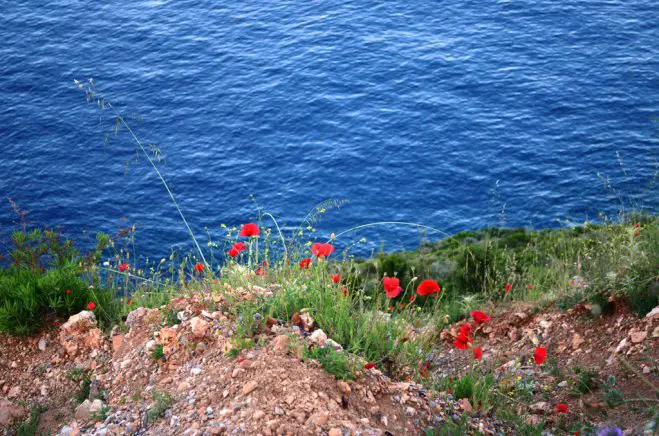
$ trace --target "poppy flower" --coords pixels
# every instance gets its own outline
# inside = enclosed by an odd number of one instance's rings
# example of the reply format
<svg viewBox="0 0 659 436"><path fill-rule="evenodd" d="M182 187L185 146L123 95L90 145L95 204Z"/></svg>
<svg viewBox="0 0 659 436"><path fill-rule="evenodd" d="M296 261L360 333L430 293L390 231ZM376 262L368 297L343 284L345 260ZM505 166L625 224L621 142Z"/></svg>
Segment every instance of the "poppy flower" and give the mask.
<svg viewBox="0 0 659 436"><path fill-rule="evenodd" d="M534 287L532 284L528 284L527 287L527 289L531 290L535 288Z"/></svg>
<svg viewBox="0 0 659 436"><path fill-rule="evenodd" d="M255 274L258 276L264 276L265 274L265 267L268 266L268 262L264 262L262 263L264 264L257 268Z"/></svg>
<svg viewBox="0 0 659 436"><path fill-rule="evenodd" d="M119 266L119 271L120 273L124 272L129 269L129 265L128 263L124 263Z"/></svg>
<svg viewBox="0 0 659 436"><path fill-rule="evenodd" d="M65 295L69 295L71 294L71 290L70 289L66 289L65 293L67 294Z"/></svg>
<svg viewBox="0 0 659 436"><path fill-rule="evenodd" d="M383 277L383 286L385 290L386 294L388 298L394 298L398 296L403 289L399 286L400 282L399 278L391 277Z"/></svg>
<svg viewBox="0 0 659 436"><path fill-rule="evenodd" d="M340 288L343 292L346 297L348 296L348 288L344 287L346 286L341 286Z"/></svg>
<svg viewBox="0 0 659 436"><path fill-rule="evenodd" d="M415 295L411 295L409 299L410 303L414 302L416 298L416 296Z"/></svg>
<svg viewBox="0 0 659 436"><path fill-rule="evenodd" d="M556 409L557 413L568 413L568 411L569 409L567 404L559 403L558 405L557 403Z"/></svg>
<svg viewBox="0 0 659 436"><path fill-rule="evenodd" d="M635 238L636 237L640 236L640 232L636 231L634 234Z"/></svg>
<svg viewBox="0 0 659 436"><path fill-rule="evenodd" d="M461 333L454 342L454 346L458 349L468 349L473 341L473 339Z"/></svg>
<svg viewBox="0 0 659 436"><path fill-rule="evenodd" d="M470 314L476 323L477 324L481 324L491 320L491 317L485 314L484 312L480 311L471 311Z"/></svg>
<svg viewBox="0 0 659 436"><path fill-rule="evenodd" d="M640 224L639 223L635 223L637 224L634 224L634 228L636 229L640 228Z"/></svg>
<svg viewBox="0 0 659 436"><path fill-rule="evenodd" d="M374 363L369 363L371 362L364 364L364 369L367 370L374 368L377 365Z"/></svg>
<svg viewBox="0 0 659 436"><path fill-rule="evenodd" d="M536 364L541 365L546 359L546 348L542 347L536 347L535 351L533 356Z"/></svg>
<svg viewBox="0 0 659 436"><path fill-rule="evenodd" d="M426 296L437 293L441 291L439 284L433 280L425 280L420 283L417 289L417 293L422 296Z"/></svg>
<svg viewBox="0 0 659 436"><path fill-rule="evenodd" d="M96 304L93 302L89 302L87 306L87 309L90 310L94 310L96 308Z"/></svg>
<svg viewBox="0 0 659 436"><path fill-rule="evenodd" d="M132 299L128 299L127 301L127 305L131 305L133 304L133 300Z"/></svg>
<svg viewBox="0 0 659 436"><path fill-rule="evenodd" d="M505 286L505 292L506 294L509 293L512 288L512 284L508 283Z"/></svg>
<svg viewBox="0 0 659 436"><path fill-rule="evenodd" d="M234 244L228 252L228 253L231 257L235 257L239 255L240 252L246 249L246 247L244 243L243 242L239 242Z"/></svg>
<svg viewBox="0 0 659 436"><path fill-rule="evenodd" d="M311 246L311 250L312 254L320 258L321 257L328 257L334 250L335 249L331 244L327 243L315 243Z"/></svg>
<svg viewBox="0 0 659 436"><path fill-rule="evenodd" d="M339 283L341 279L341 276L338 274L334 274L330 276L332 281L335 283Z"/></svg>
<svg viewBox="0 0 659 436"><path fill-rule="evenodd" d="M461 335L468 336L472 333L473 329L471 325L469 324L463 324L459 329Z"/></svg>
<svg viewBox="0 0 659 436"><path fill-rule="evenodd" d="M57 328L61 326L61 323L59 321L55 320L54 322L53 320L53 326Z"/></svg>
<svg viewBox="0 0 659 436"><path fill-rule="evenodd" d="M236 362L238 363L238 364L243 362L246 360L243 358L239 358L239 360L238 358Z"/></svg>
<svg viewBox="0 0 659 436"><path fill-rule="evenodd" d="M476 347L472 349L473 353L474 359L482 359L483 355L482 349L480 347Z"/></svg>
<svg viewBox="0 0 659 436"><path fill-rule="evenodd" d="M199 272L203 272L204 270L204 265L201 263L197 263L194 267L195 270Z"/></svg>
<svg viewBox="0 0 659 436"><path fill-rule="evenodd" d="M391 311L393 310L393 306L388 306L388 310Z"/></svg>
<svg viewBox="0 0 659 436"><path fill-rule="evenodd" d="M311 259L309 258L305 258L307 259L302 259L299 264L300 268L305 269L309 267L311 263Z"/></svg>
<svg viewBox="0 0 659 436"><path fill-rule="evenodd" d="M249 223L243 225L239 234L241 236L248 237L252 237L257 236L261 233L260 232L258 225L255 223Z"/></svg>

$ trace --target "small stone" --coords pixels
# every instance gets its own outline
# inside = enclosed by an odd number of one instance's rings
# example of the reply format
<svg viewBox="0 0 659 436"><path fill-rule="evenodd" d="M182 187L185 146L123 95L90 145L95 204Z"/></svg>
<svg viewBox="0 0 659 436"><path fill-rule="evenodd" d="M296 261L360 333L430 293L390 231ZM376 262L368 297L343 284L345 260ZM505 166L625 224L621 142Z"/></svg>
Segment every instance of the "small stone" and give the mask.
<svg viewBox="0 0 659 436"><path fill-rule="evenodd" d="M618 345L616 349L615 348L615 353L618 353L622 351L627 345L627 338L624 338Z"/></svg>
<svg viewBox="0 0 659 436"><path fill-rule="evenodd" d="M458 403L465 413L470 414L473 412L473 408L471 404L467 398L463 398L458 401Z"/></svg>
<svg viewBox="0 0 659 436"><path fill-rule="evenodd" d="M310 343L315 344L322 348L323 347L324 347L326 342L328 338L326 334L321 329L317 329L319 330L316 330L310 335L309 340Z"/></svg>
<svg viewBox="0 0 659 436"><path fill-rule="evenodd" d="M280 335L274 338L274 353L277 355L286 355L288 350L288 345L289 337L286 335Z"/></svg>
<svg viewBox="0 0 659 436"><path fill-rule="evenodd" d="M197 367L193 367L191 370L191 373L196 376L201 374L202 371L201 368Z"/></svg>
<svg viewBox="0 0 659 436"><path fill-rule="evenodd" d="M556 385L560 388L566 388L568 386L568 382L565 380L563 381L562 381Z"/></svg>
<svg viewBox="0 0 659 436"><path fill-rule="evenodd" d="M255 420L259 420L261 419L265 416L265 412L261 410L256 410L252 416L252 418Z"/></svg>
<svg viewBox="0 0 659 436"><path fill-rule="evenodd" d="M252 381L247 382L243 387L242 391L243 395L247 395L254 391L258 387L258 383L256 381L252 380Z"/></svg>
<svg viewBox="0 0 659 436"><path fill-rule="evenodd" d="M647 337L647 332L645 331L631 331L630 334L632 343L637 344L643 342Z"/></svg>
<svg viewBox="0 0 659 436"><path fill-rule="evenodd" d="M329 430L328 436L342 436L343 433L342 432L339 428L333 428Z"/></svg>
<svg viewBox="0 0 659 436"><path fill-rule="evenodd" d="M96 415L100 414L103 408L103 402L99 399L94 399L89 408L89 412L91 416L92 415L96 414Z"/></svg>
<svg viewBox="0 0 659 436"><path fill-rule="evenodd" d="M41 338L38 343L38 349L41 351L45 351L46 347L46 340L43 338Z"/></svg>
<svg viewBox="0 0 659 436"><path fill-rule="evenodd" d="M0 399L0 428L7 429L11 423L15 420L21 420L27 415L27 410L23 407L16 405L9 401L4 399Z"/></svg>
<svg viewBox="0 0 659 436"><path fill-rule="evenodd" d="M85 422L89 420L90 416L90 411L91 405L92 403L87 399L76 408L75 413L75 419L81 421Z"/></svg>
<svg viewBox="0 0 659 436"><path fill-rule="evenodd" d="M206 414L208 415L212 415L213 413L213 408L209 406L209 407L206 408Z"/></svg>
<svg viewBox="0 0 659 436"><path fill-rule="evenodd" d="M112 348L115 353L120 349L123 343L124 339L124 335L116 335L112 337Z"/></svg>
<svg viewBox="0 0 659 436"><path fill-rule="evenodd" d="M326 424L329 420L329 412L325 411L320 411L311 415L307 421L307 425L312 424L319 426L322 426Z"/></svg>
<svg viewBox="0 0 659 436"><path fill-rule="evenodd" d="M203 338L207 333L209 326L210 328L210 323L199 317L195 317L190 320L190 324L193 335L199 338Z"/></svg>
<svg viewBox="0 0 659 436"><path fill-rule="evenodd" d="M351 393L351 389L348 383L339 380L337 383L337 387L340 393L347 395L348 395Z"/></svg>
<svg viewBox="0 0 659 436"><path fill-rule="evenodd" d="M547 409L548 406L546 402L539 402L529 406L531 413L538 414L544 414Z"/></svg>
<svg viewBox="0 0 659 436"><path fill-rule="evenodd" d="M580 334L576 333L574 333L572 337L572 346L575 350L580 348L581 344L583 344L585 341Z"/></svg>
<svg viewBox="0 0 659 436"><path fill-rule="evenodd" d="M645 365L644 365L642 369L643 374L649 374L651 372L651 368L649 366Z"/></svg>

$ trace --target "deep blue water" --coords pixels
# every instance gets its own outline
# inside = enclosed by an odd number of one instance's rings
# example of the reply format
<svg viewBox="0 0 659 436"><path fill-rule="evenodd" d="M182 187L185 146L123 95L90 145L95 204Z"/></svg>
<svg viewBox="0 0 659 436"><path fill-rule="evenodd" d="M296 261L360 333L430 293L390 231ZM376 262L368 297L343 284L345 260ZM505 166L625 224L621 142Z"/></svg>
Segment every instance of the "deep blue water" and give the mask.
<svg viewBox="0 0 659 436"><path fill-rule="evenodd" d="M319 225L322 234L380 220L415 221L451 232L491 225L546 227L558 225L555 219L592 220L601 211L611 214L632 203L656 212L659 114L659 3L654 0L594 1L585 0L427 1L248 0L227 2L117 0L113 2L24 0L1 3L0 17L0 236L6 237L15 222L4 199L10 197L30 213L31 222L59 227L69 236L81 240L86 232L110 232L136 224L138 253L160 257L189 238L159 181L123 130L106 144L102 141L113 124L110 114L86 103L72 81L94 77L98 89L123 112L145 143L156 143L164 155L160 166L197 234L207 227L216 238L221 234L219 223L236 224L254 219L256 212L250 194L286 228L295 227L314 204L331 197L351 200ZM414 246L420 240L417 230L388 227L344 239L345 244L367 235L372 248L383 242L388 250ZM609 178L612 188L606 188L597 173Z"/></svg>

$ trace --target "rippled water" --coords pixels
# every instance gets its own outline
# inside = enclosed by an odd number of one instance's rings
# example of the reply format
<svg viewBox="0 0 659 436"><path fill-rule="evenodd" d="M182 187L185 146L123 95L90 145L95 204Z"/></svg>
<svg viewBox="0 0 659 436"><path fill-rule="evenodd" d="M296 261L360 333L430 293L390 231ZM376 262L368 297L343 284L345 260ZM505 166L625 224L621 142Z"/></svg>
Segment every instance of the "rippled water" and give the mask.
<svg viewBox="0 0 659 436"><path fill-rule="evenodd" d="M220 235L219 223L241 223L257 215L250 194L286 227L296 226L313 205L329 197L351 200L319 225L324 234L367 222L388 220L420 222L450 232L496 224L548 227L565 218L578 221L620 209L620 195L656 212L658 193L652 182L657 170L659 85L659 3L651 0L602 1L566 0L454 1L345 1L249 0L232 2L153 1L20 1L0 5L0 195L16 200L36 223L60 226L66 234L79 239L85 232L110 231L136 224L139 253L161 256L173 245L187 244L186 232L158 180L124 132L104 145L103 138L113 125L110 115L84 103L83 95L74 89L73 79L95 78L99 90L124 112L144 142L157 144L163 153L162 170L196 232ZM419 239L416 230L387 227L345 239L345 244L365 234L374 247L383 241L388 249L413 246ZM7 236L13 221L6 204L0 214L0 236ZM597 173L609 177L613 188L605 188Z"/></svg>

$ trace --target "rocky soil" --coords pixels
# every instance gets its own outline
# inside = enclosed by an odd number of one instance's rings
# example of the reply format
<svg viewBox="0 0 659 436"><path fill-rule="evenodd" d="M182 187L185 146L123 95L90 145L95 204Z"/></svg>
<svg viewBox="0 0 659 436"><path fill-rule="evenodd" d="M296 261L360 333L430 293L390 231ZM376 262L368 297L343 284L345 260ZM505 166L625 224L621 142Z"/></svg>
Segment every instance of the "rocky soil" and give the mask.
<svg viewBox="0 0 659 436"><path fill-rule="evenodd" d="M211 311L202 297L182 297L159 309L138 308L129 314L124 326L104 335L97 327L94 313L85 311L71 317L67 322L24 340L0 335L0 427L8 435L29 418L31 406L43 406L37 429L46 434L75 435L81 434L114 435L125 434L176 435L252 434L257 435L388 435L423 434L423 429L468 416L467 426L477 434L514 434L515 429L464 401L456 401L450 391L432 394L415 381L393 381L377 368L357 370L356 379L343 381L326 372L316 360L302 359L304 347L340 347L320 332L305 331L304 314L284 324L268 319L267 329L258 333L254 346L235 349L236 322L223 307L221 296L208 296L219 309ZM545 420L550 427L559 418L553 411L558 402L570 405L569 419L618 424L629 434L647 433L649 419L642 405L657 405L657 342L659 338L659 309L640 319L621 310L612 315L590 318L591 307L579 306L565 313L552 308L540 312L521 306L501 311L489 307L493 320L476 328L474 345L483 347L484 360L474 361L470 350L457 350L451 345L463 321L438 333L436 350L429 358L430 380L456 378L479 365L493 370L499 382L498 390L523 380L531 384L532 399L519 403L517 412L533 424ZM576 366L595 370L599 379L615 375L618 388L629 402L617 407L606 406L599 388L578 396L570 395ZM542 367L532 364L530 359L536 342L547 347L550 358Z"/></svg>

